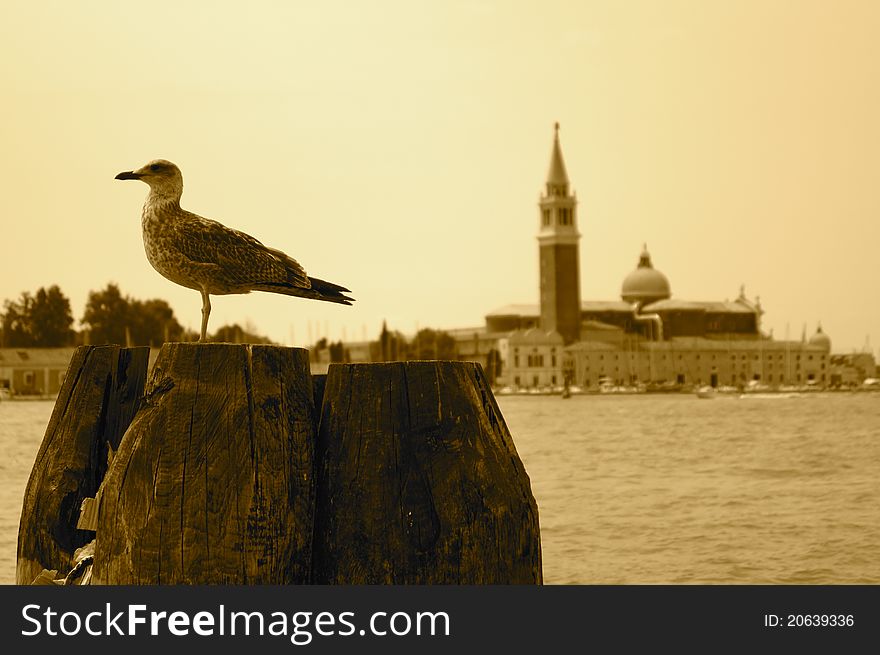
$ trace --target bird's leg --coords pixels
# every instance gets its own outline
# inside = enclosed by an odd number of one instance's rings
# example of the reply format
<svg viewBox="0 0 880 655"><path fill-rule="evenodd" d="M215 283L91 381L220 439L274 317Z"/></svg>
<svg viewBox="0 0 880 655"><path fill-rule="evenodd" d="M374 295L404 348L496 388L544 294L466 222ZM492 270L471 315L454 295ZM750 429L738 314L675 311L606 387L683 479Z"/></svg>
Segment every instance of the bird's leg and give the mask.
<svg viewBox="0 0 880 655"><path fill-rule="evenodd" d="M199 341L202 342L207 342L207 328L211 307L209 295L205 290L201 290L202 300L203 300L202 311L201 333Z"/></svg>

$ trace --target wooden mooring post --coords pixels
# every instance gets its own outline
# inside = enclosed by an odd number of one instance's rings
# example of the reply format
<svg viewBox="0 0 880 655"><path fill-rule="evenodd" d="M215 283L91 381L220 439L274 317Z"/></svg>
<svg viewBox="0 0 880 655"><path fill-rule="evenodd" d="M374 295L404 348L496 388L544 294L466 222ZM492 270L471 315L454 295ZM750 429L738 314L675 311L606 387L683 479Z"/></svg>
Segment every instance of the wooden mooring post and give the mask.
<svg viewBox="0 0 880 655"><path fill-rule="evenodd" d="M419 362L330 366L329 375L311 378L306 350L263 345L174 343L163 345L133 420L116 421L125 433L106 475L96 461L90 479L101 482L95 533L87 532L70 545L80 545L96 535L91 584L434 584L540 584L542 580L538 513L528 479L480 366L464 362ZM33 557L28 531L43 520L45 486L29 484L19 544L19 583L29 583L45 568L66 572L70 558ZM62 470L69 465L68 446L47 436L31 480L40 468ZM76 413L80 421L103 421L83 402ZM76 525L77 502L68 501L68 524ZM74 359L68 377L75 376L84 362ZM77 500L97 490L86 485Z"/></svg>
<svg viewBox="0 0 880 655"><path fill-rule="evenodd" d="M72 568L74 552L94 538L94 532L77 529L81 505L84 499L94 496L106 471L109 455L118 448L123 434L134 416L143 393L149 354L149 348L125 348L109 346L78 346L73 355L26 487L19 527L16 578L17 584L30 584L43 570L67 572Z"/></svg>
<svg viewBox="0 0 880 655"><path fill-rule="evenodd" d="M93 577L96 584L292 584L309 582L313 517L315 416L307 350L259 345L174 343L164 345L154 366L143 407L131 425L102 487Z"/></svg>
<svg viewBox="0 0 880 655"><path fill-rule="evenodd" d="M542 580L538 511L527 476L485 377L476 363L445 361L420 361L379 364L352 364L331 366L327 377L318 440L318 482L315 540L314 582L340 584L540 584Z"/></svg>

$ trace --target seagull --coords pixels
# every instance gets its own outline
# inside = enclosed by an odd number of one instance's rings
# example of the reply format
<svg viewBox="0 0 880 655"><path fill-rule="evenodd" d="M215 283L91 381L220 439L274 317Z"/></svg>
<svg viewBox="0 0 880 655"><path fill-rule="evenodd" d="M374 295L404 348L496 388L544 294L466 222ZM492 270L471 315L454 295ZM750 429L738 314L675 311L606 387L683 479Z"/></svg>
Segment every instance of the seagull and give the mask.
<svg viewBox="0 0 880 655"><path fill-rule="evenodd" d="M262 291L349 305L355 300L345 294L351 291L336 284L308 276L300 264L282 251L267 246L245 233L182 209L180 203L183 190L183 179L180 169L171 161L156 159L136 170L123 172L114 177L118 180L139 180L149 185L150 190L142 211L143 242L148 260L155 270L172 282L200 292L202 299L202 316L200 341L207 341L207 327L211 308L210 295L245 294L254 291Z"/></svg>

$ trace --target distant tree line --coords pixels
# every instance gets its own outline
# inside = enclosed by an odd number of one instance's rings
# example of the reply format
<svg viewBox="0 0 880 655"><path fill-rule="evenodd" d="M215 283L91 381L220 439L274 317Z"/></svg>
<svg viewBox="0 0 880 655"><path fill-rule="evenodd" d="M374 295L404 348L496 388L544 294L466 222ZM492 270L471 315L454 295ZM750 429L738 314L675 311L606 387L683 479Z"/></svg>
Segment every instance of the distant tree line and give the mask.
<svg viewBox="0 0 880 655"><path fill-rule="evenodd" d="M73 319L69 299L65 297L57 285L47 288L41 288L33 295L24 291L17 300L4 300L2 319L2 345L9 347L54 347L70 345L74 340Z"/></svg>
<svg viewBox="0 0 880 655"><path fill-rule="evenodd" d="M90 292L88 298L81 322L87 333L85 337L91 344L110 343L140 345L155 347L166 341L184 341L192 339L175 318L173 311L166 301L157 299L143 301L127 296L123 296L118 286L111 283L103 290Z"/></svg>
<svg viewBox="0 0 880 655"><path fill-rule="evenodd" d="M457 354L455 340L446 332L429 328L422 328L411 340L398 331L389 331L384 322L378 340L369 343L369 359L373 362L402 361L439 359L457 359ZM326 338L321 338L310 349L317 355L324 350L328 350L330 363L345 363L351 361L351 353L342 341L331 342Z"/></svg>
<svg viewBox="0 0 880 655"><path fill-rule="evenodd" d="M5 300L0 318L0 347L64 347L86 344L113 344L157 347L167 341L195 341L199 334L182 327L167 301L157 298L142 300L123 294L117 284L109 283L104 289L90 292L80 321L81 331L74 330L74 319L70 302L57 285L39 289L34 293L22 292L16 300ZM369 343L369 359L374 362L437 359L456 359L456 341L446 332L424 327L410 340L398 331L390 331L384 322L378 340ZM255 327L246 323L243 327L237 324L223 325L208 337L211 341L240 343L273 343L270 339L258 333ZM349 349L342 341L332 342L323 337L311 348L317 353L327 349L330 362L341 363L352 361Z"/></svg>
<svg viewBox="0 0 880 655"><path fill-rule="evenodd" d="M16 300L5 300L0 318L0 347L15 348L42 347L65 347L87 344L113 344L157 347L167 341L196 341L198 334L181 326L168 302L157 298L142 300L123 294L117 284L109 283L104 289L90 292L80 321L81 331L74 330L74 319L70 302L57 285L39 289L34 293L22 292ZM452 336L441 330L422 328L411 340L398 331L390 331L384 322L378 339L368 343L369 361L376 362L445 359L457 359L456 343ZM247 323L220 326L208 339L217 342L272 344L269 338L258 333L256 327ZM323 337L311 347L317 358L326 349L331 363L343 363L353 361L349 347L341 341L331 342ZM493 379L502 371L499 353L494 350L489 353L487 374ZM367 353L360 352L359 359Z"/></svg>
<svg viewBox="0 0 880 655"><path fill-rule="evenodd" d="M429 328L423 328L410 340L402 339L400 333L392 333L391 338L391 346L385 350L391 355L396 354L399 359L408 360L456 359L456 349L455 340L446 332Z"/></svg>
<svg viewBox="0 0 880 655"><path fill-rule="evenodd" d="M139 300L123 294L116 284L110 283L102 290L90 292L80 321L82 329L78 332L73 328L74 320L70 302L57 285L39 289L33 294L24 291L16 300L5 300L0 318L0 347L64 347L85 344L100 344L111 343L123 345L157 347L167 341L195 341L199 335L181 326L168 302L161 299ZM233 324L220 327L209 338L214 341L258 343L272 343L267 337L257 334L254 326Z"/></svg>
<svg viewBox="0 0 880 655"><path fill-rule="evenodd" d="M229 325L225 325L217 329L210 337L212 341L220 342L239 343L262 344L269 344L273 343L269 338L255 333L256 328L247 322L243 328L236 323ZM193 333L194 338L199 335Z"/></svg>

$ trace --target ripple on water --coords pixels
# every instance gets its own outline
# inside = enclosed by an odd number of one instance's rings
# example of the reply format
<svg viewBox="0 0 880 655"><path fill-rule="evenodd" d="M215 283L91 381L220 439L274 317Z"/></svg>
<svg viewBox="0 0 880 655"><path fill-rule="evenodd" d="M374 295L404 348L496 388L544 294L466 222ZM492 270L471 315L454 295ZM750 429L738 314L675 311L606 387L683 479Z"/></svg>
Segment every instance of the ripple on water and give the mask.
<svg viewBox="0 0 880 655"><path fill-rule="evenodd" d="M501 397L498 401L529 475L540 512L545 581L549 583L624 584L643 583L714 584L880 584L880 493L874 463L880 460L880 394L819 394L805 398L746 402L725 398L706 403L687 396L575 397L563 403L556 397L527 398ZM4 453L0 474L0 583L14 582L17 530L24 488L52 408L52 402L0 403L0 445Z"/></svg>
<svg viewBox="0 0 880 655"><path fill-rule="evenodd" d="M0 584L10 584L15 582L15 569L18 526L25 487L53 406L51 401L16 402L5 401L0 403L0 449L4 454L4 461L0 473L0 540Z"/></svg>
<svg viewBox="0 0 880 655"><path fill-rule="evenodd" d="M880 440L875 437L880 422L880 394L818 394L808 397L759 402L721 398L709 403L676 396L621 397L593 396L575 397L561 404L558 398L499 397L500 406L530 476L541 514L546 583L825 583L880 582L880 493L872 463L880 460Z"/></svg>

